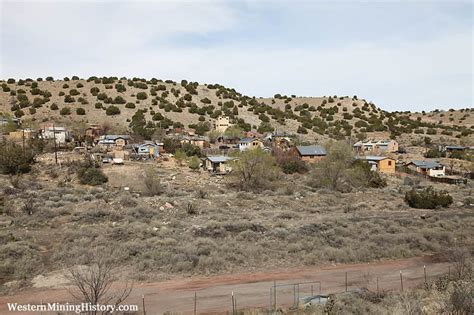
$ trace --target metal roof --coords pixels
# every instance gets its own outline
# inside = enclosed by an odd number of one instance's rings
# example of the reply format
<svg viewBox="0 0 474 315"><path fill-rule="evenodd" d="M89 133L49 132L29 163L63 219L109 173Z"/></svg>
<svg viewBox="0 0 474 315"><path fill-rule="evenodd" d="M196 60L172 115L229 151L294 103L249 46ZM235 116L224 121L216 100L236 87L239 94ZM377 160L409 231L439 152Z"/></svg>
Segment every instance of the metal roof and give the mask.
<svg viewBox="0 0 474 315"><path fill-rule="evenodd" d="M323 146L319 145L310 145L308 146L298 146L296 147L299 153L303 156L309 155L324 156L327 154L326 150Z"/></svg>
<svg viewBox="0 0 474 315"><path fill-rule="evenodd" d="M208 156L207 159L211 161L213 163L221 163L229 161L235 159L234 157L226 156Z"/></svg>
<svg viewBox="0 0 474 315"><path fill-rule="evenodd" d="M435 168L443 166L437 162L432 161L414 160L409 163L409 164L413 164L418 167L423 168L430 169Z"/></svg>
<svg viewBox="0 0 474 315"><path fill-rule="evenodd" d="M113 140L119 139L120 138L125 139L129 139L129 136L127 135L105 135L100 138L100 139Z"/></svg>
<svg viewBox="0 0 474 315"><path fill-rule="evenodd" d="M261 141L259 139L255 138L251 138L245 137L247 138L241 138L240 141L242 143L249 143L255 140Z"/></svg>
<svg viewBox="0 0 474 315"><path fill-rule="evenodd" d="M359 156L355 158L366 160L369 161L380 161L386 159L390 159L389 157L379 156L363 156L359 157Z"/></svg>

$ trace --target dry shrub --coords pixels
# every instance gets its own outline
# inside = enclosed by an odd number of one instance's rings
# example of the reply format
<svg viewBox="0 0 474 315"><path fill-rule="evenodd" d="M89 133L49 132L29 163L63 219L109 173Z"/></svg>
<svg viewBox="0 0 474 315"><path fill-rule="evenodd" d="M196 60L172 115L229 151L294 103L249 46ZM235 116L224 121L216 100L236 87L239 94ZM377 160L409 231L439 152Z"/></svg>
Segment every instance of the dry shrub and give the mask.
<svg viewBox="0 0 474 315"><path fill-rule="evenodd" d="M163 187L156 171L152 168L149 168L145 170L144 181L145 188L145 192L147 196L154 196L162 194L164 192L164 188Z"/></svg>

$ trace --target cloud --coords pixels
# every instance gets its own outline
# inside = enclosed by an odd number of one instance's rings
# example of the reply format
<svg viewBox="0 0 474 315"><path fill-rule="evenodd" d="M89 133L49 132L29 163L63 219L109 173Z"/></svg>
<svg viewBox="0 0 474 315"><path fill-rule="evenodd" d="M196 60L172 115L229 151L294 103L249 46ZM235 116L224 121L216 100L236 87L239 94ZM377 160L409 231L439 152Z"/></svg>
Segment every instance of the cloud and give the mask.
<svg viewBox="0 0 474 315"><path fill-rule="evenodd" d="M472 27L449 13L430 7L426 23L416 21L416 26L402 27L416 12L409 15L393 12L394 17L382 16L389 26L375 20L366 20L362 17L349 23L345 19L357 13L344 4L337 10L326 4L292 6L290 1L270 6L267 2L181 1L170 1L127 3L107 1L99 2L62 2L15 3L4 2L2 10L2 55L0 77L43 77L50 75L60 78L75 75L86 77L93 75L136 76L178 80L185 79L209 83L220 83L238 90L248 95L269 96L278 93L312 96L327 95L359 95L388 110L401 110L472 107L473 100L472 81ZM443 31L432 31L431 24L440 20L445 23ZM341 24L333 29L327 26L329 22ZM342 19L333 21L335 15ZM354 24L352 31L346 28Z"/></svg>

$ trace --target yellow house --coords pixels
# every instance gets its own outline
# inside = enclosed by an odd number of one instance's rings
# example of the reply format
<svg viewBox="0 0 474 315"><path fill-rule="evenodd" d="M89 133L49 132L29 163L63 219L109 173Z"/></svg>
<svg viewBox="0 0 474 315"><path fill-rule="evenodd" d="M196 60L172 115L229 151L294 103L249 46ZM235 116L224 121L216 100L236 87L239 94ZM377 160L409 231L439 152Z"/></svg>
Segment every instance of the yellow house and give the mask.
<svg viewBox="0 0 474 315"><path fill-rule="evenodd" d="M366 156L364 157L360 157L360 159L367 161L371 167L371 170L380 172L382 173L391 174L395 173L395 167L396 161L393 159L388 157L376 156Z"/></svg>
<svg viewBox="0 0 474 315"><path fill-rule="evenodd" d="M214 122L214 129L217 131L222 133L226 131L227 129L228 128L232 126L232 125L230 122L230 121L229 117L223 116L219 116Z"/></svg>
<svg viewBox="0 0 474 315"><path fill-rule="evenodd" d="M262 141L260 139L254 138L241 138L239 142L239 149L241 152L246 150L248 149L252 149L259 148L263 149L264 146Z"/></svg>

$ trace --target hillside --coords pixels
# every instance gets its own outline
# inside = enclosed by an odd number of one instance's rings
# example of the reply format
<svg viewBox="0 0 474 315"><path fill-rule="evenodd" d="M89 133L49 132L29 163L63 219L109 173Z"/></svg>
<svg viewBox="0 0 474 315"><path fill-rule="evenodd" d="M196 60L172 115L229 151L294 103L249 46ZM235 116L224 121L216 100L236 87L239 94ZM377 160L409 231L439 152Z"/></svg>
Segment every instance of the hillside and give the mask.
<svg viewBox="0 0 474 315"><path fill-rule="evenodd" d="M205 124L222 114L228 115L244 130L257 129L263 133L274 129L299 134L305 139L346 138L352 136L362 138L371 132L385 132L393 137L401 137L408 140L424 134L457 142L456 138L471 141L474 125L473 109L452 110L445 112L437 110L427 113L389 112L382 110L375 105L355 96L334 96L312 97L282 96L277 94L272 98L257 98L245 96L232 89L216 84L200 84L183 80L179 83L171 81L119 78L113 77L80 79L76 77L57 80L49 77L44 80L19 80L9 79L1 82L0 99L0 112L22 118L26 126L36 127L45 122L54 122L68 126L84 123L106 124L114 131L126 131L134 114L139 110L144 111L144 117L148 123L147 128L176 126L198 128L198 132L202 133L209 129Z"/></svg>

